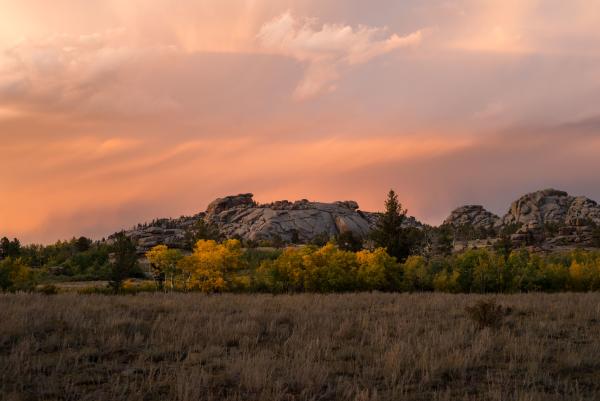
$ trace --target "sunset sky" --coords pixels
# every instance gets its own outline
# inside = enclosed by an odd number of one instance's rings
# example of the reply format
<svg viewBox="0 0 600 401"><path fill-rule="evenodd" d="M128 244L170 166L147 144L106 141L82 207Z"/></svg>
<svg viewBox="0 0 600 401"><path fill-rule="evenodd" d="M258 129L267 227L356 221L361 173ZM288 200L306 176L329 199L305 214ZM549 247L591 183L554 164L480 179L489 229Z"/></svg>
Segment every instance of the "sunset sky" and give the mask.
<svg viewBox="0 0 600 401"><path fill-rule="evenodd" d="M0 0L0 234L40 243L82 235L98 238L142 221L199 212L215 197L252 191L259 202L281 199L356 200L364 210L380 210L387 191L393 187L410 214L429 224L439 224L453 208L466 203L482 204L499 215L505 213L511 201L526 192L553 187L600 200L600 2L587 0L9 0Z"/></svg>

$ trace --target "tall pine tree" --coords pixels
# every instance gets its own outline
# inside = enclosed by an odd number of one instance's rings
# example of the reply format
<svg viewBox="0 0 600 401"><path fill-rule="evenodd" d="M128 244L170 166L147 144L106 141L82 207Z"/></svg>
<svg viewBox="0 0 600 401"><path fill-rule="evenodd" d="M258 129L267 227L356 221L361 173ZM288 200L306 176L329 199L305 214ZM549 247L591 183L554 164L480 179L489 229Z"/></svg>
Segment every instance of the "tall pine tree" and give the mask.
<svg viewBox="0 0 600 401"><path fill-rule="evenodd" d="M136 269L138 261L135 244L122 231L116 235L114 244L112 246L112 250L114 254L114 259L111 264L109 287L113 289L114 292L119 292L122 287L123 281L131 275Z"/></svg>
<svg viewBox="0 0 600 401"><path fill-rule="evenodd" d="M376 229L372 233L372 238L376 246L385 248L390 255L396 257L398 261L402 262L408 257L418 244L420 235L416 229L402 227L406 217L407 210L403 209L394 190L390 190L385 205L385 211L379 218Z"/></svg>

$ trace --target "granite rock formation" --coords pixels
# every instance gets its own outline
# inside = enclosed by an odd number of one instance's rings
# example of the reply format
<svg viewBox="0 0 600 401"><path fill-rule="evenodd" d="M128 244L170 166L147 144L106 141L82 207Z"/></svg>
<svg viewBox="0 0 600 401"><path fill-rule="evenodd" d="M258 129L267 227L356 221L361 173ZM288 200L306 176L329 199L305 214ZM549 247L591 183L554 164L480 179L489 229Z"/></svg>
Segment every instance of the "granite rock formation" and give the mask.
<svg viewBox="0 0 600 401"><path fill-rule="evenodd" d="M350 201L329 203L311 202L307 200L302 200L294 202L280 201L263 205L259 205L254 202L250 193L245 195L231 196L216 200L210 204L204 217L205 221L218 227L221 233L227 237L238 237L253 241L278 239L287 242L307 242L319 235L334 236L347 230L360 237L365 237L371 230L374 219L359 210L356 202Z"/></svg>
<svg viewBox="0 0 600 401"><path fill-rule="evenodd" d="M502 221L500 217L486 210L483 206L477 205L467 205L458 208L451 212L450 216L442 224L450 226L456 229L465 226L470 226L476 229L491 231L498 228L502 225Z"/></svg>
<svg viewBox="0 0 600 401"><path fill-rule="evenodd" d="M209 204L206 211L191 217L182 217L178 219L161 219L148 224L140 225L124 233L138 244L138 252L143 253L155 245L163 244L176 248L183 248L186 244L186 233L199 219L217 228L227 238L239 238L254 242L269 241L291 243L307 243L319 236L329 238L344 232L352 232L355 236L365 238L376 225L379 214L361 211L356 201L341 201L330 203L312 202L305 199L293 202L285 200L264 204L257 204L253 199L253 194L241 194L217 199ZM420 223L413 217L406 217L405 226L421 227Z"/></svg>
<svg viewBox="0 0 600 401"><path fill-rule="evenodd" d="M600 224L600 206L594 201L582 196L570 196L566 192L553 189L547 189L528 194L513 202L508 212L503 218L504 226L513 225L518 227L516 233L512 235L513 241L519 244L528 243L537 243L556 246L573 244L587 246L592 245L594 228Z"/></svg>
<svg viewBox="0 0 600 401"><path fill-rule="evenodd" d="M234 237L256 242L266 241L289 243L307 243L318 237L331 237L348 231L359 237L365 238L376 225L380 214L362 211L355 201L342 201L330 203L312 202L305 199L293 202L284 200L265 204L256 204L251 193L215 199L208 207L206 211L193 216L174 219L160 219L148 224L139 225L125 233L138 244L138 250L141 254L155 245L164 244L176 248L182 248L186 246L188 230L201 220L218 228L225 237ZM508 234L515 246L530 245L544 249L582 246L587 247L598 246L600 221L600 207L596 202L585 197L570 196L565 192L552 189L548 189L528 194L513 202L507 214L501 218L478 205L469 205L457 208L443 223L453 228L456 240L484 240L488 243L495 238ZM422 224L412 217L405 219L405 226L423 228Z"/></svg>

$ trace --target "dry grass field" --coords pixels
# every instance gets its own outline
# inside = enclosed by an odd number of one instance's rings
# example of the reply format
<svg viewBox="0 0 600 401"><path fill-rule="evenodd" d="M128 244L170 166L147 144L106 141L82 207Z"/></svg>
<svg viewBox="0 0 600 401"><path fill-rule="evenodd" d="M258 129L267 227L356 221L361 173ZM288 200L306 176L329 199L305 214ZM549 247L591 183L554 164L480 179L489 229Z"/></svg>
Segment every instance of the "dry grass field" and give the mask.
<svg viewBox="0 0 600 401"><path fill-rule="evenodd" d="M63 294L54 296L28 294L0 295L0 399L5 400L308 400L541 400L600 400L600 294L539 294L496 296L498 303L510 308L499 327L478 329L464 311L483 296L438 294L366 294L273 296L261 295L142 294L135 296L114 296Z"/></svg>

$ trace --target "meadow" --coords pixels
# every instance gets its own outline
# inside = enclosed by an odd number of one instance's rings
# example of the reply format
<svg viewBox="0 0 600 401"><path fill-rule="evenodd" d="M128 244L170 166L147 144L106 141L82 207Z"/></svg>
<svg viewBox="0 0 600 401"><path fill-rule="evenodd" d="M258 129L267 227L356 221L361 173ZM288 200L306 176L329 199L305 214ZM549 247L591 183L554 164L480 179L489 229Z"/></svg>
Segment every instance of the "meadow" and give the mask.
<svg viewBox="0 0 600 401"><path fill-rule="evenodd" d="M8 401L49 400L263 400L498 400L600 400L600 293L519 294L494 296L433 293L407 293L299 294L295 295L168 293L156 292L125 296L83 295L68 292L50 296L37 293L0 294L0 399ZM479 301L491 299L501 306L495 324L487 326L467 311Z"/></svg>

